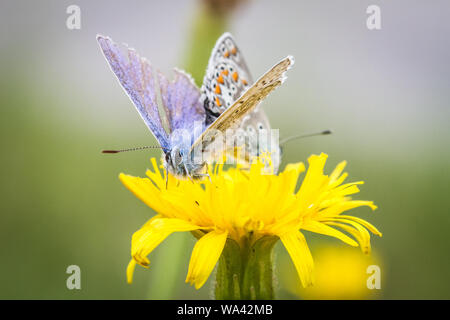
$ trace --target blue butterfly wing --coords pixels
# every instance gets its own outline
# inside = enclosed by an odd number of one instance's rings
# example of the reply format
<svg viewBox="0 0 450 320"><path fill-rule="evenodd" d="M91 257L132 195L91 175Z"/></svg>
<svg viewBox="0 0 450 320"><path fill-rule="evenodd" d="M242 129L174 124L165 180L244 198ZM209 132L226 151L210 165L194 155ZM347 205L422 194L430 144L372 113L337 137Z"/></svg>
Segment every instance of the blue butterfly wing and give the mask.
<svg viewBox="0 0 450 320"><path fill-rule="evenodd" d="M122 52L114 42L108 37L98 35L97 40L112 70L118 79L120 83L134 104L142 118L161 146L165 151L170 150L170 144L168 136L162 125L157 103L155 81L149 62L145 58L141 58L133 49L128 48L128 59Z"/></svg>
<svg viewBox="0 0 450 320"><path fill-rule="evenodd" d="M174 72L175 73L174 80L170 81L162 74L158 72L158 79L161 92L162 101L165 108L168 119L170 132L180 129L185 129L191 132L194 130L194 124L201 125L203 132L204 128L205 116L205 110L200 100L200 91L190 76L181 70L175 69Z"/></svg>

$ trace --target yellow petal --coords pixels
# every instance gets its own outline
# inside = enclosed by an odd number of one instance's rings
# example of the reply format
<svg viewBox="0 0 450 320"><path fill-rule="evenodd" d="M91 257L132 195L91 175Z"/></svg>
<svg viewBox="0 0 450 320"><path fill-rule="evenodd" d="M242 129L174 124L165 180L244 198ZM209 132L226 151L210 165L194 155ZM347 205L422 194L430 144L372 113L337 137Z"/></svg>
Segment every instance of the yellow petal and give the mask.
<svg viewBox="0 0 450 320"><path fill-rule="evenodd" d="M355 221L356 222L362 225L374 234L379 236L382 237L382 233L374 226L370 223L363 219L357 217L345 215L340 215L336 218L342 218Z"/></svg>
<svg viewBox="0 0 450 320"><path fill-rule="evenodd" d="M162 218L153 220L149 227L158 230L172 233L173 232L179 232L190 231L199 229L203 229L203 227L198 226L181 219L171 218Z"/></svg>
<svg viewBox="0 0 450 320"><path fill-rule="evenodd" d="M119 178L126 188L130 190L138 198L158 213L165 214L168 210L167 211L168 204L162 202L160 197L161 193L159 189L155 186L149 178L144 178L136 177L120 173Z"/></svg>
<svg viewBox="0 0 450 320"><path fill-rule="evenodd" d="M186 280L190 285L195 284L195 288L197 289L201 288L206 281L213 270L223 250L229 232L211 231L198 240L193 250L190 261L188 273Z"/></svg>
<svg viewBox="0 0 450 320"><path fill-rule="evenodd" d="M284 192L286 193L284 194L294 193L297 183L300 174L305 171L305 165L301 162L293 164L287 164L284 171L279 175L279 179L285 179L282 181L286 188Z"/></svg>
<svg viewBox="0 0 450 320"><path fill-rule="evenodd" d="M313 271L314 265L312 257L305 238L301 232L297 231L293 231L284 234L280 236L282 242L289 254L296 268L298 274L303 286L305 287L313 285L314 281Z"/></svg>
<svg viewBox="0 0 450 320"><path fill-rule="evenodd" d="M145 223L141 228L142 229L149 227L154 220L158 219L163 218L163 216L159 214L157 214L154 216Z"/></svg>
<svg viewBox="0 0 450 320"><path fill-rule="evenodd" d="M131 259L127 267L126 273L127 277L127 281L130 285L131 284L133 280L133 276L136 264L136 261L133 259Z"/></svg>
<svg viewBox="0 0 450 320"><path fill-rule="evenodd" d="M351 209L363 206L369 206L372 210L376 210L377 206L372 203L374 202L371 201L353 200L346 201L348 200L343 200L323 210L319 212L320 218L321 220L325 220L329 218L333 218L338 216L340 214L345 211L351 210Z"/></svg>
<svg viewBox="0 0 450 320"><path fill-rule="evenodd" d="M370 235L368 231L359 223L352 220L339 217L340 218L334 218L328 219L332 222L335 222L337 225L339 227L353 235L359 242L362 250L365 254L369 254L371 250L370 241ZM330 224L330 222L325 221L324 223ZM347 225L352 225L350 226Z"/></svg>
<svg viewBox="0 0 450 320"><path fill-rule="evenodd" d="M346 161L343 161L339 163L330 175L330 181L331 183L335 182L339 178L347 163ZM345 177L347 176L346 174Z"/></svg>
<svg viewBox="0 0 450 320"><path fill-rule="evenodd" d="M160 218L156 219L152 219L151 223L148 223L142 228L133 234L132 241L131 255L136 262L145 267L150 263L147 257L159 244L173 232L184 231L191 231L201 229L203 228L201 227L179 219L165 218Z"/></svg>
<svg viewBox="0 0 450 320"><path fill-rule="evenodd" d="M350 226L343 223L329 222L327 222L328 225L335 226L342 229L350 234L357 240L360 245L361 249L364 254L370 254L371 250L370 239L370 237L368 238L361 233L360 230L358 230Z"/></svg>
<svg viewBox="0 0 450 320"><path fill-rule="evenodd" d="M322 190L324 185L328 183L329 181L328 177L323 174L323 170L328 156L322 152L320 155L311 155L308 159L309 166L305 176L298 193L297 192L300 202L301 207L307 199L315 199L319 195Z"/></svg>
<svg viewBox="0 0 450 320"><path fill-rule="evenodd" d="M330 227L323 223L316 221L309 221L309 222L302 226L302 229L309 231L334 237L352 246L358 246L358 244L352 239L343 233L335 229Z"/></svg>

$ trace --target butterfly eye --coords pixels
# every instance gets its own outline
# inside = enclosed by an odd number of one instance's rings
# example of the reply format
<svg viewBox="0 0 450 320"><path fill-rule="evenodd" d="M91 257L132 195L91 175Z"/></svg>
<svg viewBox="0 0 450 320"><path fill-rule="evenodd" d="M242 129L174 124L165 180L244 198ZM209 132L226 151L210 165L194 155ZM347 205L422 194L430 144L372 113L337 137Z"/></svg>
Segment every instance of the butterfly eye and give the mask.
<svg viewBox="0 0 450 320"><path fill-rule="evenodd" d="M173 150L172 158L172 162L174 166L176 166L182 163L183 161L182 155L182 151L180 150Z"/></svg>

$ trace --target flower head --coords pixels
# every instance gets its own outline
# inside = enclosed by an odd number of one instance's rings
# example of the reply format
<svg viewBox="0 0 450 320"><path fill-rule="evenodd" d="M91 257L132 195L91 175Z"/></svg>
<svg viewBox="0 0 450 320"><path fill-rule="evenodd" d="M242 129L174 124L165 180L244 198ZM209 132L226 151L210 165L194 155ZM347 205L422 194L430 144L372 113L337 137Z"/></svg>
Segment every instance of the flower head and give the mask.
<svg viewBox="0 0 450 320"><path fill-rule="evenodd" d="M265 236L275 236L280 239L290 255L303 285L307 286L313 283L313 260L304 236L299 230L306 230L334 237L352 246L360 246L365 253L370 252L370 236L368 230L380 236L380 232L368 222L359 218L342 214L349 209L367 205L374 210L376 206L370 201L351 200L350 195L360 192L357 185L364 182L343 183L348 173L342 173L346 163L342 161L329 176L323 173L327 154L313 155L308 159L309 167L299 188L297 188L300 174L306 170L303 163L290 164L278 175L262 173L265 166L263 159L258 159L251 164L250 168L245 170L240 165L225 170L222 164L216 164L210 178L201 181L179 180L169 175L166 188L166 172L159 168L155 158L151 159L153 170L148 170L146 179L122 174L120 178L124 185L140 199L158 213L133 235L131 253L132 259L126 272L130 283L136 263L147 268L150 264L147 255L167 237L173 232L190 231L199 239L193 249L186 280L198 289L206 282L221 255L227 239L231 239L240 244L253 243Z"/></svg>

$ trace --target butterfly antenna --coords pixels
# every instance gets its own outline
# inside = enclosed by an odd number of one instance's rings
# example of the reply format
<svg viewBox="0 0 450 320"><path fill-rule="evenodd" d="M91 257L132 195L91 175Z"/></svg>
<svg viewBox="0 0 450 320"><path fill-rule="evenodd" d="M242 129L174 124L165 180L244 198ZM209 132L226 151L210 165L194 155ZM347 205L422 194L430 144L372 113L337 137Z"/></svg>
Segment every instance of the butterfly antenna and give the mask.
<svg viewBox="0 0 450 320"><path fill-rule="evenodd" d="M280 141L280 146L285 144L290 141L297 139L309 137L323 135L327 135L332 134L332 131L330 130L324 130L324 131L312 133L306 134L297 135L285 138Z"/></svg>
<svg viewBox="0 0 450 320"><path fill-rule="evenodd" d="M148 149L153 149L157 148L165 150L163 149L165 148L158 146L144 146L142 147L138 147L125 149L115 150L102 150L101 153L110 154L112 154L124 152L141 150Z"/></svg>

